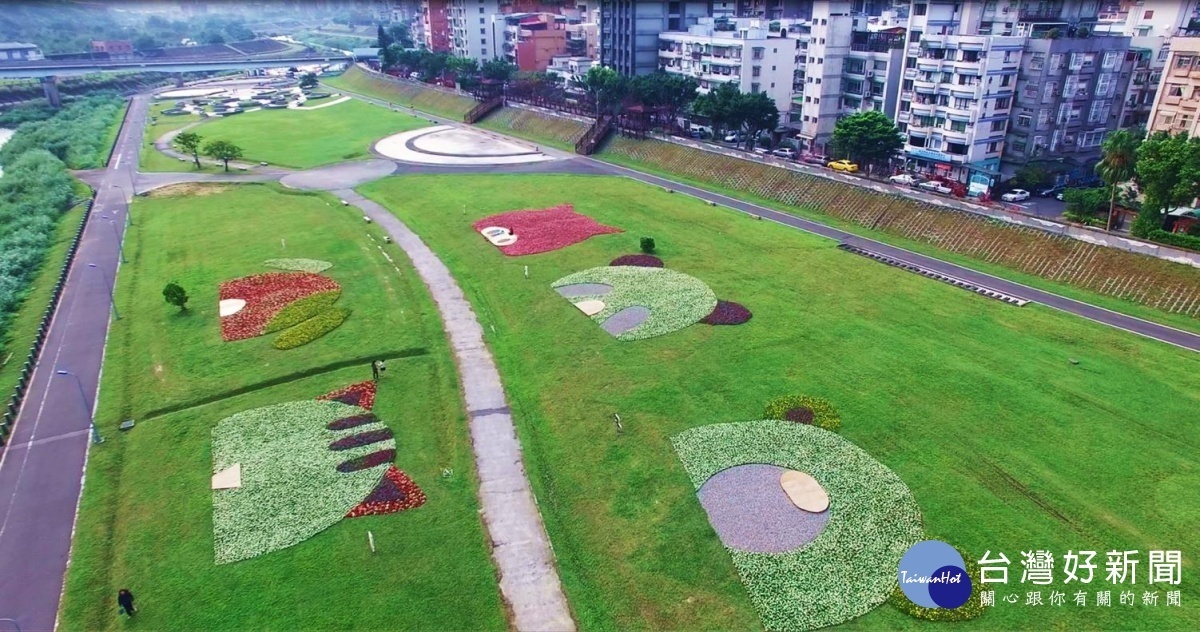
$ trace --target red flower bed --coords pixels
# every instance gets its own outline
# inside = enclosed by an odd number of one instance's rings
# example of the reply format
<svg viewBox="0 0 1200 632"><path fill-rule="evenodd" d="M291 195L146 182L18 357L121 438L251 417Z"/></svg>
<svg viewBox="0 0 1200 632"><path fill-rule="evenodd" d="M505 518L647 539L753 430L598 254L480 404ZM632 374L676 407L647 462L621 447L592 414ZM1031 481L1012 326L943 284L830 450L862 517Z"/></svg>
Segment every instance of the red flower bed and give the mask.
<svg viewBox="0 0 1200 632"><path fill-rule="evenodd" d="M629 255L623 255L613 260L609 266L632 266L658 268L664 268L664 263L660 258L653 255L643 254L633 254Z"/></svg>
<svg viewBox="0 0 1200 632"><path fill-rule="evenodd" d="M369 496L346 515L347 519L370 515L378 515L397 512L415 508L424 504L427 498L417 484L402 471L393 466L389 467L383 478Z"/></svg>
<svg viewBox="0 0 1200 632"><path fill-rule="evenodd" d="M711 325L736 325L744 323L751 319L752 313L746 308L738 303L730 301L718 300L717 305L711 313L699 322Z"/></svg>
<svg viewBox="0 0 1200 632"><path fill-rule="evenodd" d="M376 392L376 383L372 381L365 381L351 385L316 398L319 401L335 401L369 410L373 408Z"/></svg>
<svg viewBox="0 0 1200 632"><path fill-rule="evenodd" d="M566 204L543 210L525 210L508 212L486 217L472 224L476 231L493 226L505 228L518 238L516 242L499 248L506 256L517 256L535 254L556 250L585 240L592 236L622 232L618 228L602 225L587 216L574 212L572 205Z"/></svg>
<svg viewBox="0 0 1200 632"><path fill-rule="evenodd" d="M246 301L246 305L238 312L220 319L223 340L230 341L261 336L266 325L279 311L294 301L316 293L339 290L340 286L330 278L318 274L303 272L278 272L253 275L224 282L220 285L219 300L238 299Z"/></svg>

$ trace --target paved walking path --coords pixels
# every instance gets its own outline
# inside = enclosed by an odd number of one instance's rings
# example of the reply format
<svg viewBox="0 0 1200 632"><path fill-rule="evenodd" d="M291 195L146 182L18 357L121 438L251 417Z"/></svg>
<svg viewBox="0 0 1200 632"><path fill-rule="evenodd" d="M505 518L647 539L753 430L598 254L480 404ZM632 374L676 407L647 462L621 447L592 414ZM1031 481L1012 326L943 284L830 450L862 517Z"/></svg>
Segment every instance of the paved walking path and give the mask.
<svg viewBox="0 0 1200 632"><path fill-rule="evenodd" d="M51 630L55 624L72 537L89 440L90 421L99 382L103 352L109 325L110 285L119 266L118 243L124 231L127 196L133 184L148 97L134 97L108 167L95 182L97 194L76 257L8 445L0 455L0 618L13 618L24 632ZM56 375L56 370L68 370L72 375Z"/></svg>
<svg viewBox="0 0 1200 632"><path fill-rule="evenodd" d="M388 210L347 188L332 192L357 207L392 236L398 246L409 256L423 281L431 291L456 358L480 483L479 493L484 522L492 542L492 554L499 572L501 592L512 613L514 627L519 631L542 632L575 629L557 572L554 557L536 502L523 467L522 457L500 376L484 340L482 327L449 270L426 244Z"/></svg>

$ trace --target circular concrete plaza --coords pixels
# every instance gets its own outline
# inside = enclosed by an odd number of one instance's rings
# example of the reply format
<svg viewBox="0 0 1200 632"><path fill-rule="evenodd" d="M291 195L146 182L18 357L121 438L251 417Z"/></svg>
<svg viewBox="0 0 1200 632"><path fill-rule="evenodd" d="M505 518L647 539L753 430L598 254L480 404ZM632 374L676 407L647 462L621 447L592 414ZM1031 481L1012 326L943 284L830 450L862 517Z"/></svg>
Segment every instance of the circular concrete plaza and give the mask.
<svg viewBox="0 0 1200 632"><path fill-rule="evenodd" d="M411 163L450 166L473 166L526 164L554 160L555 158L541 153L536 147L504 140L477 130L442 125L400 133L383 139L375 144L374 149L378 154L391 159Z"/></svg>

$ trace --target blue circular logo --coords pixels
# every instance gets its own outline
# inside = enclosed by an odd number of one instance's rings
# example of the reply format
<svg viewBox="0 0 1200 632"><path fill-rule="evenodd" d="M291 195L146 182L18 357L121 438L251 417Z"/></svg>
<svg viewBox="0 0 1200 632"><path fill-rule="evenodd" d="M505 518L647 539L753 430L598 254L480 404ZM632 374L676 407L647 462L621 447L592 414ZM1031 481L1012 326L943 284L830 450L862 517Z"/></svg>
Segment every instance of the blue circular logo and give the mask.
<svg viewBox="0 0 1200 632"><path fill-rule="evenodd" d="M969 600L972 588L971 580L966 571L964 560L955 548L944 542L933 540L926 540L913 545L900 560L898 575L899 584L906 597L920 607L953 609L960 607Z"/></svg>

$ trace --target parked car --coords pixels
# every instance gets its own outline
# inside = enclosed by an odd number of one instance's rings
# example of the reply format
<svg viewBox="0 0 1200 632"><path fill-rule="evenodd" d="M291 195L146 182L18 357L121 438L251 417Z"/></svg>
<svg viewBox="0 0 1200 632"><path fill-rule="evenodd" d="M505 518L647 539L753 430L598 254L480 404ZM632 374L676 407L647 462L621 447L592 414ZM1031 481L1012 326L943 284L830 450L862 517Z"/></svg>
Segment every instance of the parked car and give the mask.
<svg viewBox="0 0 1200 632"><path fill-rule="evenodd" d="M1054 185L1056 186L1049 187L1039 192L1039 197L1051 197L1060 194L1064 191L1066 187L1062 185Z"/></svg>
<svg viewBox="0 0 1200 632"><path fill-rule="evenodd" d="M849 173L853 173L858 171L858 165L848 160L837 160L827 164L828 167L836 171L841 171Z"/></svg>
<svg viewBox="0 0 1200 632"><path fill-rule="evenodd" d="M785 147L786 148L779 148L772 151L772 155L783 158L792 159L796 158L796 152L794 149Z"/></svg>
<svg viewBox="0 0 1200 632"><path fill-rule="evenodd" d="M1030 198L1030 194L1029 191L1022 189L1014 189L1002 195L1001 199L1006 202L1019 202L1024 201Z"/></svg>
<svg viewBox="0 0 1200 632"><path fill-rule="evenodd" d="M889 177L888 179L891 183L896 184L910 186L914 186L920 184L920 179L910 174L898 174Z"/></svg>
<svg viewBox="0 0 1200 632"><path fill-rule="evenodd" d="M941 182L934 180L929 180L918 184L917 187L927 191L939 193L945 195L951 194L953 190L948 186Z"/></svg>
<svg viewBox="0 0 1200 632"><path fill-rule="evenodd" d="M727 143L742 143L745 139L744 135L740 133L730 133L725 136L723 140Z"/></svg>
<svg viewBox="0 0 1200 632"><path fill-rule="evenodd" d="M1065 189L1055 194L1055 199L1059 201L1064 201L1064 197Z"/></svg>
<svg viewBox="0 0 1200 632"><path fill-rule="evenodd" d="M813 154L804 154L798 159L806 164L824 166L828 163L828 158L824 156Z"/></svg>

